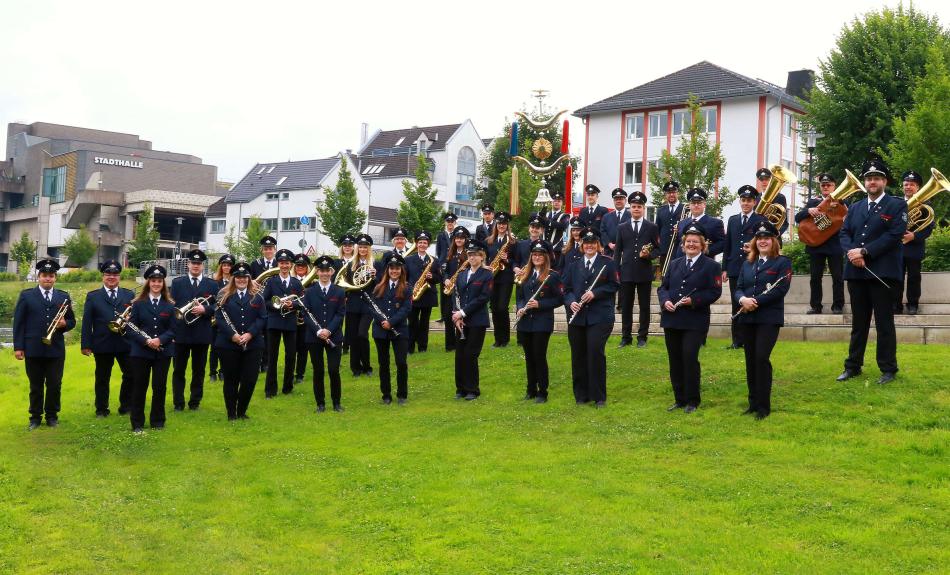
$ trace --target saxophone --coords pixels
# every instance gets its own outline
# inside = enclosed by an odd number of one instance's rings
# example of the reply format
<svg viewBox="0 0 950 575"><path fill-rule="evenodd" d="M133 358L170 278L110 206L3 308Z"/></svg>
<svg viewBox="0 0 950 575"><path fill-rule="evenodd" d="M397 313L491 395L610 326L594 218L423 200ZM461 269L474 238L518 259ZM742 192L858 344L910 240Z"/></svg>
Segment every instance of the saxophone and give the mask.
<svg viewBox="0 0 950 575"><path fill-rule="evenodd" d="M458 277L462 271L467 270L470 266L469 261L465 261L451 277L446 281L444 283L443 293L446 295L450 295L453 293Z"/></svg>
<svg viewBox="0 0 950 575"><path fill-rule="evenodd" d="M429 260L422 272L419 278L414 284L412 292L412 301L418 301L430 286L426 276L430 273L434 260L434 258L429 257Z"/></svg>
<svg viewBox="0 0 950 575"><path fill-rule="evenodd" d="M511 242L514 237L510 232L506 236L505 241L502 245L489 266L492 272L493 276L505 269L505 264L502 259L502 255L507 256L511 243Z"/></svg>

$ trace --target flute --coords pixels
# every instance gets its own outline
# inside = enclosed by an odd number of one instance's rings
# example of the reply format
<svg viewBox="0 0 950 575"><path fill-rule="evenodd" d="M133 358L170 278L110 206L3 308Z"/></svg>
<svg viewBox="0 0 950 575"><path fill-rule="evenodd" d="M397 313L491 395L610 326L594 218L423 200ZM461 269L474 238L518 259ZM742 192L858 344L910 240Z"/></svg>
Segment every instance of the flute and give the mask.
<svg viewBox="0 0 950 575"><path fill-rule="evenodd" d="M605 263L600 269L588 288L584 293L592 292L593 289L606 267ZM583 309L584 303L580 303L580 308L571 317L568 321L569 326L577 316Z"/></svg>
<svg viewBox="0 0 950 575"><path fill-rule="evenodd" d="M527 313L527 303L530 303L532 301L536 301L537 296L538 296L550 277L550 271L545 277L541 284L534 293L528 301L525 306L518 310L516 319L511 328L515 328L521 320Z"/></svg>
<svg viewBox="0 0 950 575"><path fill-rule="evenodd" d="M759 296L765 295L771 291L775 287L784 280L788 276L784 275L772 283L767 283L766 288ZM743 313L746 313L744 309L740 308L738 312L730 317L734 320Z"/></svg>

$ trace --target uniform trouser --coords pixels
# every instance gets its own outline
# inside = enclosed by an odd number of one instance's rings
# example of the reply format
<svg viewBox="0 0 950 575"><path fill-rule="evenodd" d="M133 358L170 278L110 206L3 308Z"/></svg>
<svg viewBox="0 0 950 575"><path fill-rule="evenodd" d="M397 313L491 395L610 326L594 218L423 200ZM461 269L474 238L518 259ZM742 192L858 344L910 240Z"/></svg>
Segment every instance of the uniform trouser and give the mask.
<svg viewBox="0 0 950 575"><path fill-rule="evenodd" d="M683 406L691 405L695 407L699 405L701 400L700 389L701 367L699 361L699 353L707 334L707 330L688 330L665 328L664 332L669 361L670 378L676 404Z"/></svg>
<svg viewBox="0 0 950 575"><path fill-rule="evenodd" d="M771 410L770 400L773 380L770 356L778 338L780 327L779 325L740 323L738 329L744 342L745 361L748 392L749 409L767 415Z"/></svg>
<svg viewBox="0 0 950 575"><path fill-rule="evenodd" d="M374 338L376 346L379 367L380 389L383 399L391 399L390 348L391 344L395 360L397 371L397 398L405 399L408 395L408 368L407 359L409 342L407 338L399 337L394 339L382 338Z"/></svg>
<svg viewBox="0 0 950 575"><path fill-rule="evenodd" d="M911 259L905 257L903 261L904 265L904 276L906 276L906 292L907 304L910 306L918 306L921 294L921 265L922 261L918 259ZM898 290L895 291L895 306L899 308L902 306L905 284L903 275Z"/></svg>
<svg viewBox="0 0 950 575"><path fill-rule="evenodd" d="M843 262L843 255L810 254L810 307L814 309L821 309L823 296L822 280L826 261L832 280L832 307L839 309L844 307L844 283L842 278Z"/></svg>
<svg viewBox="0 0 950 575"><path fill-rule="evenodd" d="M632 329L632 312L634 297L636 297L639 310L637 341L643 341L647 340L650 320L651 281L637 283L624 281L621 285L621 307L622 341L631 341Z"/></svg>
<svg viewBox="0 0 950 575"><path fill-rule="evenodd" d="M352 331L357 327L352 324L351 315L345 313L344 318L344 334L342 348L341 353L348 353L350 345L350 335Z"/></svg>
<svg viewBox="0 0 950 575"><path fill-rule="evenodd" d="M305 340L306 336L306 331L310 328L305 324L298 327L296 337L296 344L295 348L296 352L294 356L294 370L297 378L303 378L306 370L309 347Z"/></svg>
<svg viewBox="0 0 950 575"><path fill-rule="evenodd" d="M45 411L47 421L57 421L60 408L62 379L64 367L65 358L35 358L25 357L25 364L26 372L30 383L29 400L30 421L37 422L41 421Z"/></svg>
<svg viewBox="0 0 950 575"><path fill-rule="evenodd" d="M171 358L163 356L157 359L130 357L130 363L133 375L134 389L130 415L131 424L133 429L144 427L145 420L145 405L147 393L151 377L152 399L149 422L152 427L163 426L166 419L165 408L167 377L171 361Z"/></svg>
<svg viewBox="0 0 950 575"><path fill-rule="evenodd" d="M493 329L494 329L494 342L498 344L507 344L510 339L510 315L509 310L512 292L514 283L495 283L491 292L490 299L490 305Z"/></svg>
<svg viewBox="0 0 950 575"><path fill-rule="evenodd" d="M97 414L109 414L110 384L113 364L118 363L121 374L121 382L119 392L119 413L124 415L129 409L133 386L131 369L128 362L129 358L129 353L114 354L108 353L94 353L95 365L95 409Z"/></svg>
<svg viewBox="0 0 950 575"><path fill-rule="evenodd" d="M218 360L218 349L212 345L209 350L208 370L210 375L216 375L218 372L219 361ZM217 337L217 325L212 328L212 342L216 341Z"/></svg>
<svg viewBox="0 0 950 575"><path fill-rule="evenodd" d="M222 385L225 407L229 418L245 415L254 391L259 375L260 356L263 352L263 348L245 350L219 349L218 353L221 360Z"/></svg>
<svg viewBox="0 0 950 575"><path fill-rule="evenodd" d="M527 382L527 395L531 397L539 397L548 398L549 372L547 358L548 345L551 334L550 332L535 332L519 331L523 344L525 355Z"/></svg>
<svg viewBox="0 0 950 575"><path fill-rule="evenodd" d="M308 344L310 357L313 369L313 389L314 397L318 406L325 405L324 360L324 354L326 354L326 370L329 376L331 401L334 406L340 405L341 399L341 383L340 368L342 353L340 346L330 347L323 343L316 342Z"/></svg>
<svg viewBox="0 0 950 575"><path fill-rule="evenodd" d="M852 371L860 371L863 365L872 316L874 317L877 335L876 357L878 366L881 372L894 373L898 371L896 352L896 333L893 310L893 292L896 288L897 283L894 279L884 278L889 287L883 285L875 279L865 280L848 280L848 286L852 311L852 326L848 357L845 361L845 368Z"/></svg>
<svg viewBox="0 0 950 575"><path fill-rule="evenodd" d="M466 394L480 395L480 377L478 361L484 343L487 327L476 327L464 326L463 331L465 338L456 338L455 359L454 367L455 375L456 393Z"/></svg>
<svg viewBox="0 0 950 575"><path fill-rule="evenodd" d="M190 396L188 402L189 407L198 408L203 396L203 385L208 353L209 344L188 344L176 343L172 375L173 403L175 407L184 407L185 403L184 395L185 381L185 373L190 356L192 364L190 388Z"/></svg>
<svg viewBox="0 0 950 575"><path fill-rule="evenodd" d="M605 346L615 324L611 321L589 325L569 325L568 330L568 336L571 352L571 362L573 390L576 401L581 403L606 401L606 363Z"/></svg>
<svg viewBox="0 0 950 575"><path fill-rule="evenodd" d="M409 352L411 353L417 348L420 352L426 351L428 346L429 324L432 308L430 307L416 307L414 306L410 312L409 321Z"/></svg>
<svg viewBox="0 0 950 575"><path fill-rule="evenodd" d="M457 343L457 331L453 323L451 318L454 305L454 294L446 295L440 291L440 306L441 316L444 322L445 348L446 351L452 351L456 349Z"/></svg>
<svg viewBox="0 0 950 575"><path fill-rule="evenodd" d="M349 353L349 360L351 372L355 375L371 372L370 358L369 335L369 328L372 318L371 314L365 313L353 313L347 312L346 317L346 322L352 326L347 332L345 336L350 338Z"/></svg>
<svg viewBox="0 0 950 575"><path fill-rule="evenodd" d="M284 368L282 388L282 393L289 394L293 391L294 365L294 359L296 352L296 329L289 331L285 331L274 329L267 329L267 351L270 359L268 365L265 383L265 396L269 397L277 395L277 361L279 349L282 339L284 347Z"/></svg>

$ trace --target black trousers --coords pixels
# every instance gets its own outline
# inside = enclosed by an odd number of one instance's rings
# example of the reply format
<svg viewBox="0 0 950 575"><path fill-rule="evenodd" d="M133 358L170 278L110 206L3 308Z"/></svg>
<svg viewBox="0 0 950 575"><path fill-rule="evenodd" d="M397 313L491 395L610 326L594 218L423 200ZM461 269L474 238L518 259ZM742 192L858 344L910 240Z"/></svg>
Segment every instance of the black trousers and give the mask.
<svg viewBox="0 0 950 575"><path fill-rule="evenodd" d="M429 325L432 309L431 307L417 307L413 306L409 316L409 353L412 353L416 348L421 352L426 351L428 346Z"/></svg>
<svg viewBox="0 0 950 575"><path fill-rule="evenodd" d="M144 427L145 419L145 406L147 393L151 378L152 398L149 422L152 427L159 427L164 426L166 419L165 408L167 377L172 358L164 357L156 359L151 359L136 357L129 357L133 375L134 388L130 416L131 424L133 429Z"/></svg>
<svg viewBox="0 0 950 575"><path fill-rule="evenodd" d="M843 256L836 255L810 254L810 306L814 309L822 309L823 290L822 281L826 262L830 274L832 278L832 307L841 309L844 305L844 283L842 278L843 262Z"/></svg>
<svg viewBox="0 0 950 575"><path fill-rule="evenodd" d="M494 342L498 344L507 344L510 340L510 315L509 310L514 283L495 283L491 292L490 299L490 306L493 329L494 329Z"/></svg>
<svg viewBox="0 0 950 575"><path fill-rule="evenodd" d="M622 282L621 287L621 309L622 341L630 342L632 331L632 317L633 301L636 296L639 311L637 341L645 341L648 335L651 311L651 282L636 283L632 282Z"/></svg>
<svg viewBox="0 0 950 575"><path fill-rule="evenodd" d="M306 325L298 326L296 337L296 341L294 359L294 371L297 378L303 378L305 374L309 347L305 340L306 334L306 330L310 329Z"/></svg>
<svg viewBox="0 0 950 575"><path fill-rule="evenodd" d="M904 258L904 273L900 282L899 287L895 292L895 308L902 308L904 291L906 286L906 294L907 304L911 306L918 306L921 294L921 268L922 260L914 259Z"/></svg>
<svg viewBox="0 0 950 575"><path fill-rule="evenodd" d="M109 406L110 394L110 383L113 364L118 363L121 374L121 382L119 392L119 413L123 414L129 411L133 387L131 369L128 362L129 358L129 353L118 354L100 353L94 353L95 365L95 409L97 414L110 414Z"/></svg>
<svg viewBox="0 0 950 575"><path fill-rule="evenodd" d="M210 375L216 375L218 372L218 365L219 365L217 348L212 344L210 347L209 351L208 370ZM217 337L217 326L212 327L212 342L216 341Z"/></svg>
<svg viewBox="0 0 950 575"><path fill-rule="evenodd" d="M265 396L270 397L277 395L277 361L279 349L282 339L284 347L284 368L282 388L283 393L288 394L292 392L294 380L294 359L296 352L296 330L290 331L283 331L275 329L267 329L267 351L269 358L265 383Z"/></svg>
<svg viewBox="0 0 950 575"><path fill-rule="evenodd" d="M380 389L383 399L391 399L390 346L392 347L397 370L397 398L404 399L408 397L408 366L407 359L409 342L407 338L400 337L395 339L381 338L374 338L376 346L379 367Z"/></svg>
<svg viewBox="0 0 950 575"><path fill-rule="evenodd" d="M203 385L208 355L209 344L184 344L176 343L172 375L173 403L175 407L184 407L185 403L184 395L185 381L185 373L190 356L192 364L190 388L190 396L188 402L189 407L197 408L203 397Z"/></svg>
<svg viewBox="0 0 950 575"><path fill-rule="evenodd" d="M465 395L469 394L480 395L480 377L478 360L483 347L487 328L464 326L465 339L456 339L454 371L455 375L456 392Z"/></svg>
<svg viewBox="0 0 950 575"><path fill-rule="evenodd" d="M369 329L372 319L371 314L353 313L346 313L346 322L351 325L345 336L349 338L349 359L351 372L355 375L367 374L371 372L369 338Z"/></svg>
<svg viewBox="0 0 950 575"><path fill-rule="evenodd" d="M260 356L263 352L263 347L244 351L228 349L219 349L218 354L221 360L222 385L225 407L229 418L245 415L254 392L259 375Z"/></svg>
<svg viewBox="0 0 950 575"><path fill-rule="evenodd" d="M706 338L707 330L687 330L664 328L665 337L668 354L670 377L676 404L683 406L698 406L701 400L700 393L701 368L699 360L699 352Z"/></svg>
<svg viewBox="0 0 950 575"><path fill-rule="evenodd" d="M451 319L454 305L453 303L454 295L446 295L440 291L440 310L443 321L445 341L445 351L452 351L456 349L457 343L457 331Z"/></svg>
<svg viewBox="0 0 950 575"><path fill-rule="evenodd" d="M876 357L878 366L881 372L894 373L898 371L896 355L896 331L894 321L893 304L897 281L885 278L889 286L887 288L875 279L865 280L849 280L848 285L852 311L852 326L848 357L845 362L845 368L857 372L863 367L865 351L869 334L872 316L875 322L877 336Z"/></svg>
<svg viewBox="0 0 950 575"><path fill-rule="evenodd" d="M765 415L769 414L771 410L771 394L773 378L770 357L779 335L780 326L776 325L741 323L738 327L741 336L745 344L744 348L749 409Z"/></svg>
<svg viewBox="0 0 950 575"><path fill-rule="evenodd" d="M569 325L568 330L568 336L571 352L572 381L575 400L582 403L606 401L607 394L606 385L606 362L605 347L613 328L613 322L583 326L579 325Z"/></svg>
<svg viewBox="0 0 950 575"><path fill-rule="evenodd" d="M47 421L57 421L60 409L62 380L64 368L65 358L35 358L25 357L25 364L26 372L30 383L29 400L30 422L40 422L45 412Z"/></svg>
<svg viewBox="0 0 950 575"><path fill-rule="evenodd" d="M324 353L326 357L326 370L329 376L331 401L334 406L340 405L341 399L341 384L340 367L342 355L342 350L339 346L332 348L322 343L308 343L310 357L313 369L313 389L314 397L318 406L325 405L324 360Z"/></svg>
<svg viewBox="0 0 950 575"><path fill-rule="evenodd" d="M529 397L539 397L548 398L549 374L547 355L548 344L551 334L550 332L536 332L518 331L522 339L525 357L527 380L527 387L526 392Z"/></svg>

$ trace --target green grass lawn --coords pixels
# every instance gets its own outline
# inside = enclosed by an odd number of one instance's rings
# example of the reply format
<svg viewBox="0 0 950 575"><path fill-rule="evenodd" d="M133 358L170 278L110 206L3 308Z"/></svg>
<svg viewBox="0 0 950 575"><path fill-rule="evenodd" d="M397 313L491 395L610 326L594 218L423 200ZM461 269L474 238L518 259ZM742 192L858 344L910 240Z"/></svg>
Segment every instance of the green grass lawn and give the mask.
<svg viewBox="0 0 950 575"><path fill-rule="evenodd" d="M167 430L133 436L127 418L94 419L91 360L69 346L60 428L26 432L28 380L9 348L0 352L0 573L538 573L946 573L950 560L950 432L950 347L901 345L899 380L880 388L873 362L862 378L836 384L847 344L779 342L775 352L776 381L772 416L761 422L739 415L746 405L742 352L724 351L725 341L711 340L703 352L703 405L695 415L664 411L671 400L663 341L652 338L649 348L616 350L617 338L609 341L608 409L576 408L571 395L566 337L555 336L551 344L552 398L546 406L522 402L524 371L520 348L486 349L481 360L483 398L473 403L453 401L452 359L435 340L429 353L410 357L410 403L404 407L379 405L378 378L353 380L344 366L344 413L317 414L309 384L266 402L261 379L246 421L227 423L219 383L208 383L200 412L169 413Z"/></svg>

